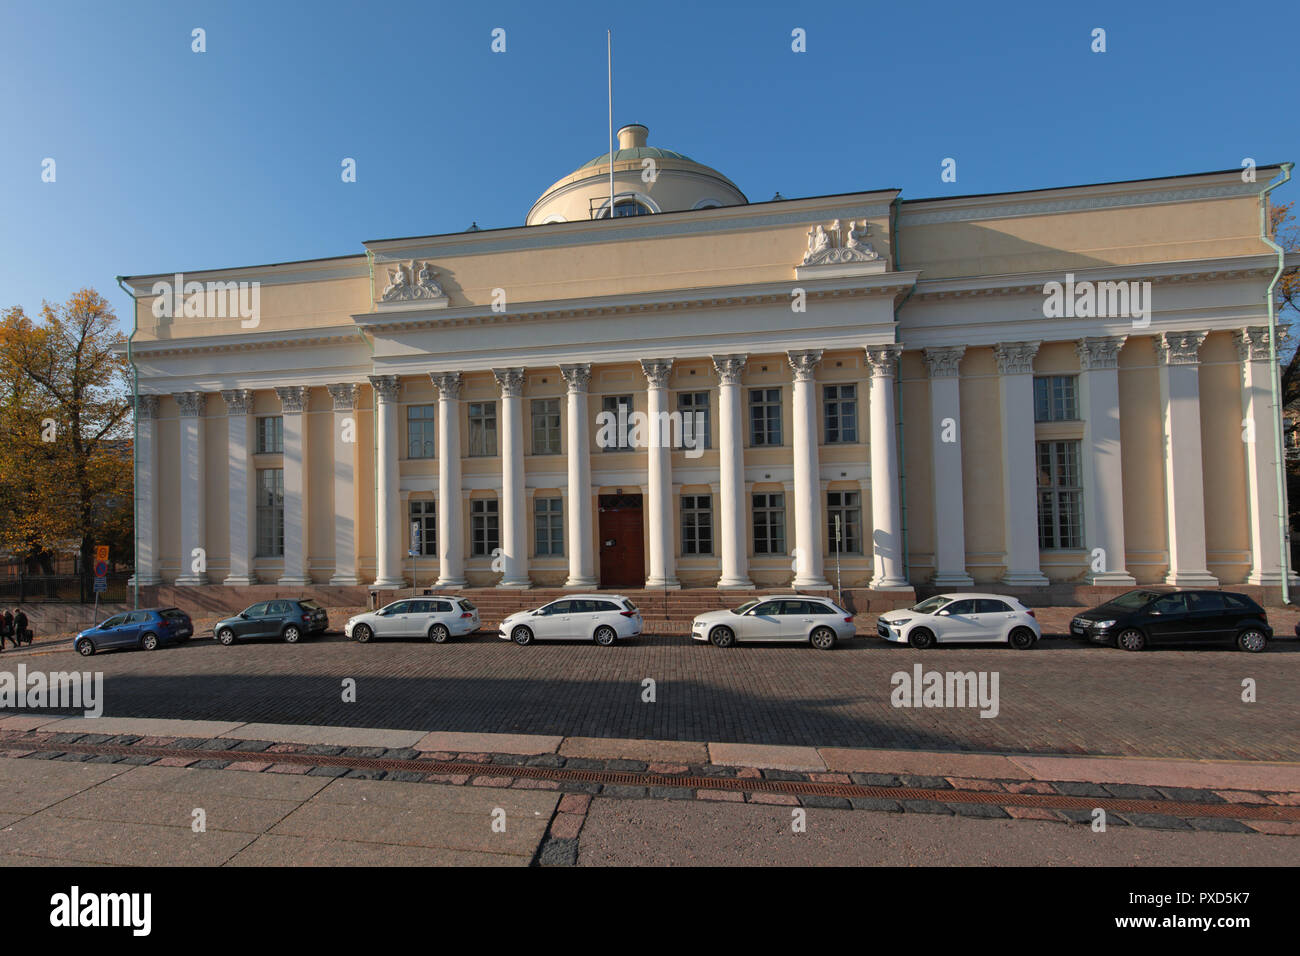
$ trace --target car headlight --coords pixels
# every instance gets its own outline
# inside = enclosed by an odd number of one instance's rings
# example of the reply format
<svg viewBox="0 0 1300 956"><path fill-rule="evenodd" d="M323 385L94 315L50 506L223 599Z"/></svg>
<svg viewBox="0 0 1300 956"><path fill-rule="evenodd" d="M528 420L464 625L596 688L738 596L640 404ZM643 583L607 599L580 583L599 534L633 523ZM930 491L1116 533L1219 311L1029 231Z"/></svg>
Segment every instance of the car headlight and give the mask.
<svg viewBox="0 0 1300 956"><path fill-rule="evenodd" d="M905 618L903 619L898 619L887 622L889 626L896 629L910 623L911 618Z"/></svg>
<svg viewBox="0 0 1300 956"><path fill-rule="evenodd" d="M1112 619L1113 620L1097 621L1092 625L1098 629L1105 629L1115 625L1116 621Z"/></svg>

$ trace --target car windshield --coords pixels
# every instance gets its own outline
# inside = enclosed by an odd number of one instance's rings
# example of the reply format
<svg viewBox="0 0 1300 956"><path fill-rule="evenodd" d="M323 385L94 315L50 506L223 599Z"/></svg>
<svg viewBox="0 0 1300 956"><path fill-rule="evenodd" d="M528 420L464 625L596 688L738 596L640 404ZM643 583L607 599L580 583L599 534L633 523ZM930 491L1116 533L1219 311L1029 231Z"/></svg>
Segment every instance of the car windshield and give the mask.
<svg viewBox="0 0 1300 956"><path fill-rule="evenodd" d="M757 600L751 600L732 610L732 614L743 614L754 607L759 603Z"/></svg>
<svg viewBox="0 0 1300 956"><path fill-rule="evenodd" d="M950 601L950 597L937 595L922 601L910 609L917 613L928 614L932 614Z"/></svg>
<svg viewBox="0 0 1300 956"><path fill-rule="evenodd" d="M1161 595L1157 592L1138 589L1131 591L1119 596L1108 603L1114 606L1126 609L1138 609Z"/></svg>

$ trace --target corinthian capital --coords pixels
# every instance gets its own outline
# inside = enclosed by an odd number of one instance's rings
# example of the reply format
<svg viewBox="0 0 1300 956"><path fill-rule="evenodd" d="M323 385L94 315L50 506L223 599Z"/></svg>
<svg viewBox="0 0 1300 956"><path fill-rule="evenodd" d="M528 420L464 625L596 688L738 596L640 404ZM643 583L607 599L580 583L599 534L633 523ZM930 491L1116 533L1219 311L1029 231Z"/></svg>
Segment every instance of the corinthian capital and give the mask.
<svg viewBox="0 0 1300 956"><path fill-rule="evenodd" d="M520 367L493 369L493 373L498 383L502 397L518 397L522 395L525 373L524 368Z"/></svg>
<svg viewBox="0 0 1300 956"><path fill-rule="evenodd" d="M460 397L462 385L462 375L457 372L434 372L429 374L433 385L438 389L441 400L456 401Z"/></svg>
<svg viewBox="0 0 1300 956"><path fill-rule="evenodd" d="M591 377L591 364L582 364L569 364L560 366L561 373L568 387L568 392L581 393L588 391Z"/></svg>
<svg viewBox="0 0 1300 956"><path fill-rule="evenodd" d="M872 376L884 378L895 376L898 362L904 347L900 344L868 345L865 349L866 357L872 371Z"/></svg>
<svg viewBox="0 0 1300 956"><path fill-rule="evenodd" d="M382 376L369 376L369 380L374 390L378 402L383 404L396 403L399 398L399 382L396 375L384 375Z"/></svg>
<svg viewBox="0 0 1300 956"><path fill-rule="evenodd" d="M1123 335L1116 336L1088 337L1076 341L1076 351L1080 360L1080 366L1083 371L1098 369L1118 369L1118 354L1127 337Z"/></svg>
<svg viewBox="0 0 1300 956"><path fill-rule="evenodd" d="M822 359L823 351L819 349L815 350L793 350L787 352L788 361L794 373L795 382L813 382L815 378L815 369Z"/></svg>
<svg viewBox="0 0 1300 956"><path fill-rule="evenodd" d="M1004 375L1019 374L1029 374L1033 372L1033 362L1040 345L1039 341L1021 341L1019 342L1000 343L994 346L999 373Z"/></svg>
<svg viewBox="0 0 1300 956"><path fill-rule="evenodd" d="M960 361L964 354L966 346L956 346L926 348L923 352L929 376L933 378L947 378L958 377Z"/></svg>
<svg viewBox="0 0 1300 956"><path fill-rule="evenodd" d="M1155 344L1158 364L1165 365L1196 365L1199 360L1199 349L1208 334L1202 331L1166 332L1156 336Z"/></svg>
<svg viewBox="0 0 1300 956"><path fill-rule="evenodd" d="M276 387L275 390L281 401L283 413L300 414L306 410L309 396L308 388L304 386L287 386L285 387Z"/></svg>
<svg viewBox="0 0 1300 956"><path fill-rule="evenodd" d="M222 390L221 395L225 403L228 416L245 415L252 411L254 394L252 390L246 389L235 389L231 390Z"/></svg>
<svg viewBox="0 0 1300 956"><path fill-rule="evenodd" d="M663 389L667 387L671 373L673 363L672 359L655 358L657 359L643 359L640 363L650 389Z"/></svg>
<svg viewBox="0 0 1300 956"><path fill-rule="evenodd" d="M179 406L181 418L203 417L205 411L206 393L197 391L174 393L173 397Z"/></svg>
<svg viewBox="0 0 1300 956"><path fill-rule="evenodd" d="M727 354L725 355L715 355L711 357L716 372L722 385L740 385L747 358L745 354Z"/></svg>
<svg viewBox="0 0 1300 956"><path fill-rule="evenodd" d="M1270 343L1269 328L1265 326L1256 326L1236 330L1233 335L1241 361L1266 361L1270 359ZM1277 348L1287 337L1287 326L1277 326Z"/></svg>
<svg viewBox="0 0 1300 956"><path fill-rule="evenodd" d="M349 383L329 384L327 388L332 399L334 411L351 411L355 409L359 389L358 385Z"/></svg>

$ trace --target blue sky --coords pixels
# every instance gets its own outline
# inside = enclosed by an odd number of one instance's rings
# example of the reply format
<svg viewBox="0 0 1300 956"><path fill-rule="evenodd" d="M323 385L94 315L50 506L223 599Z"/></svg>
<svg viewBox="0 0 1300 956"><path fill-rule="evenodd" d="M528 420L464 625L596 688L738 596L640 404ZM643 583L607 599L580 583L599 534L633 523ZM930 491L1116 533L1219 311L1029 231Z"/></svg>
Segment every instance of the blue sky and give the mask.
<svg viewBox="0 0 1300 956"><path fill-rule="evenodd" d="M113 276L191 270L359 253L362 240L520 225L531 203L554 180L607 149L605 28L615 39L615 124L646 123L652 144L678 150L729 175L753 201L894 187L915 198L1133 179L1300 159L1295 109L1299 4L1262 11L1209 2L807 3L610 2L480 3L98 2L0 2L0 307L64 300L83 285L96 287L125 315L129 305ZM940 182L940 163L957 159L957 183ZM357 160L357 183L341 182L342 158ZM791 52L791 30L807 30L807 53ZM1091 31L1106 29L1107 53L1091 53ZM193 28L206 30L207 53L191 52ZM495 27L506 29L506 53L489 49ZM56 182L40 181L45 158L56 160Z"/></svg>

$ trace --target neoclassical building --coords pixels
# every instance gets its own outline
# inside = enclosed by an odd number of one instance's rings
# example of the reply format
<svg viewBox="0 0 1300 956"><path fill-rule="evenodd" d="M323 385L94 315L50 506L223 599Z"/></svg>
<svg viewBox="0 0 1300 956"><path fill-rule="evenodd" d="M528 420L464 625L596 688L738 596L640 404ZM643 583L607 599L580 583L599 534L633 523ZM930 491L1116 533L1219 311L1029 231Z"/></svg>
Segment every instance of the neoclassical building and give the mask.
<svg viewBox="0 0 1300 956"><path fill-rule="evenodd" d="M1260 233L1261 192L1278 168L1259 168L1257 182L1236 171L1000 194L906 200L896 189L753 203L724 175L675 151L648 146L645 126L620 129L611 190L609 154L591 160L543 192L521 226L368 242L347 257L123 279L137 301L130 355L139 376L137 570L140 585L300 587L867 588L885 591L978 584L1033 591L1051 582L1121 586L1137 582L1279 585L1284 574L1266 293L1280 260Z"/></svg>

